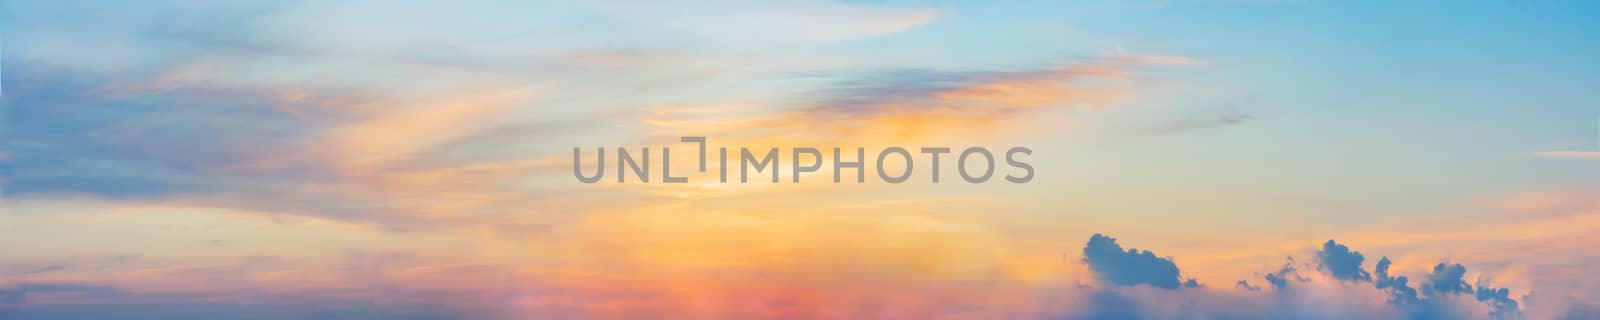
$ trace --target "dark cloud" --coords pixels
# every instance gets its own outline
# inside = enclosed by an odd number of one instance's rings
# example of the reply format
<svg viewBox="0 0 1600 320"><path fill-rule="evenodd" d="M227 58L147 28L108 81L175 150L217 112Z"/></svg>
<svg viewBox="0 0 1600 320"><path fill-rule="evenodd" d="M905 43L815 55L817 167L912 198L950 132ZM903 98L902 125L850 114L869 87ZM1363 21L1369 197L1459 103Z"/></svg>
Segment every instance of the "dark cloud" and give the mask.
<svg viewBox="0 0 1600 320"><path fill-rule="evenodd" d="M1491 317L1498 319L1519 319L1522 315L1518 302L1510 297L1510 291L1506 288L1493 288L1485 283L1480 283L1475 294L1475 298L1479 301L1488 303L1491 308Z"/></svg>
<svg viewBox="0 0 1600 320"><path fill-rule="evenodd" d="M48 265L14 272L15 275L26 275L44 273L60 271L68 269L66 265L58 264Z"/></svg>
<svg viewBox="0 0 1600 320"><path fill-rule="evenodd" d="M1472 294L1472 287L1464 279L1466 271L1464 266L1457 264L1453 264L1439 263L1434 267L1432 272L1429 276L1429 281L1426 286L1432 294Z"/></svg>
<svg viewBox="0 0 1600 320"><path fill-rule="evenodd" d="M1274 289L1282 290L1288 286L1288 280L1282 276L1281 276L1276 273L1270 273L1265 276L1265 280L1272 285Z"/></svg>
<svg viewBox="0 0 1600 320"><path fill-rule="evenodd" d="M1256 286L1251 285L1247 280L1240 280L1236 283L1236 287L1249 291L1253 292L1257 292L1261 290L1261 288Z"/></svg>
<svg viewBox="0 0 1600 320"><path fill-rule="evenodd" d="M1385 290L1391 294L1390 303L1397 305L1409 305L1414 304L1418 301L1417 290L1409 286L1409 279L1405 276L1389 276L1389 269L1391 265L1391 261L1386 257L1382 257L1376 266L1377 279L1375 282L1375 287L1381 290Z"/></svg>
<svg viewBox="0 0 1600 320"><path fill-rule="evenodd" d="M1480 282L1476 291L1465 282L1466 268L1461 264L1440 263L1434 266L1421 290L1411 287L1408 277L1391 273L1392 260L1383 256L1376 264L1374 274L1369 274L1360 268L1363 257L1360 253L1329 239L1317 252L1319 269L1330 278L1339 281L1373 281L1373 288L1388 295L1389 304L1407 319L1452 319L1475 318L1473 309L1461 303L1474 300L1487 304L1491 311L1484 315L1494 319L1519 319L1523 317L1520 303L1511 297L1511 291L1506 288L1494 288ZM1283 267L1263 277L1277 292L1294 295L1294 290L1286 291L1296 282L1304 282L1310 279L1299 276L1292 257ZM1245 281L1239 281L1235 286L1251 292L1261 290ZM1307 318L1306 315L1295 314L1286 318Z"/></svg>
<svg viewBox="0 0 1600 320"><path fill-rule="evenodd" d="M1105 283L1122 286L1148 285L1166 289L1177 289L1181 287L1179 269L1171 259L1159 257L1150 251L1142 251L1132 248L1125 250L1113 238L1098 234L1094 234L1083 249L1083 261L1096 276Z"/></svg>
<svg viewBox="0 0 1600 320"><path fill-rule="evenodd" d="M1477 301L1486 303L1490 308L1489 317L1495 319L1520 319L1523 315L1520 304L1510 296L1510 290L1506 288L1493 288L1484 283L1480 283L1476 291L1464 279L1467 270L1460 264L1439 263L1434 266L1423 287L1427 294L1423 297L1418 297L1418 290L1408 286L1408 278L1404 276L1390 276L1389 271L1391 261L1384 256L1377 264L1375 271L1377 275L1374 288L1387 291L1391 295L1390 303L1405 311L1415 319L1450 319L1470 317L1469 313L1456 305L1452 297L1469 294Z"/></svg>
<svg viewBox="0 0 1600 320"><path fill-rule="evenodd" d="M919 69L893 69L864 72L851 72L836 74L814 74L809 76L836 77L841 79L830 81L826 89L811 93L806 97L822 97L815 102L816 108L837 112L852 114L871 113L872 108L897 101L926 101L937 93L982 83L987 80L1029 74L1025 71L1008 72L1004 71L962 71Z"/></svg>
<svg viewBox="0 0 1600 320"><path fill-rule="evenodd" d="M1274 289L1280 291L1288 289L1291 285L1291 281L1303 282L1308 280L1298 274L1298 269L1294 265L1294 261L1293 257L1289 257L1287 262L1278 270L1267 274L1263 277Z"/></svg>
<svg viewBox="0 0 1600 320"><path fill-rule="evenodd" d="M1350 250L1347 246L1337 243L1331 239L1324 243L1321 249L1317 253L1320 269L1327 272L1336 279L1352 281L1372 281L1371 275L1361 267L1365 257L1361 253Z"/></svg>
<svg viewBox="0 0 1600 320"><path fill-rule="evenodd" d="M805 93L802 99L807 111L850 116L888 112L919 112L901 109L908 106L924 109L956 108L973 117L1000 116L1015 116L1034 107L1055 107L1096 104L1101 102L1097 93L1105 93L1101 85L1113 83L1123 76L1153 67L1178 66L1186 64L1156 61L1129 55L1069 58L1065 63L1044 67L1018 68L996 68L980 70L920 69L909 68L858 70L835 70L803 73L800 78L821 79L821 89ZM1219 121L1243 121L1239 116Z"/></svg>
<svg viewBox="0 0 1600 320"><path fill-rule="evenodd" d="M1178 134L1210 129L1226 127L1237 125L1255 118L1250 115L1235 113L1229 113L1210 117L1186 119L1159 125L1146 129L1145 133L1151 135L1165 135Z"/></svg>
<svg viewBox="0 0 1600 320"><path fill-rule="evenodd" d="M1196 278L1179 282L1176 267L1153 274L1126 271L1148 270L1152 266L1170 266L1171 258L1156 258L1153 253L1132 249L1125 250L1111 237L1095 234L1085 249L1085 260L1096 275L1118 287L1094 289L1085 296L1088 308L1062 317L1066 319L1162 319L1185 318L1248 319L1472 319L1488 317L1495 319L1520 319L1523 315L1518 301L1510 297L1511 290L1493 287L1480 283L1475 293L1464 282L1465 266L1440 263L1426 278L1425 295L1419 297L1417 289L1412 288L1407 277L1391 273L1392 262L1386 257L1380 258L1373 274L1357 272L1364 257L1350 248L1333 241L1325 242L1316 253L1319 259L1317 263L1298 263L1294 257L1287 257L1283 266L1262 276L1274 290L1273 294L1260 294L1261 288L1243 280L1234 284L1245 293L1218 291L1201 286ZM1334 286L1308 290L1297 287L1302 283L1319 283L1323 281L1348 282L1372 281L1374 286ZM1367 305L1369 295L1390 295L1389 304ZM1299 273L1303 268L1320 268L1322 278ZM1491 312L1481 312L1475 303L1486 303ZM1153 284L1153 279L1167 281L1168 288ZM1171 290L1173 285L1181 288L1198 287L1191 290ZM1364 295L1350 298L1333 297L1344 295ZM1096 261L1116 261L1096 265ZM1237 308L1253 304L1256 308Z"/></svg>
<svg viewBox="0 0 1600 320"><path fill-rule="evenodd" d="M1469 295L1477 301L1486 303L1491 310L1487 315L1493 319L1521 319L1523 314L1519 303L1510 297L1510 290L1505 288L1492 288L1481 282L1476 292L1464 280L1466 270L1464 266L1459 264L1439 263L1434 266L1422 288L1426 295L1419 297L1418 290L1408 286L1408 278L1404 276L1390 276L1389 269L1391 263L1386 256L1377 263L1375 288L1387 291L1391 295L1390 303L1403 311L1412 319L1450 319L1475 318L1466 306L1461 306L1455 297Z"/></svg>
<svg viewBox="0 0 1600 320"><path fill-rule="evenodd" d="M1408 277L1391 273L1392 260L1381 257L1372 274L1360 267L1365 257L1358 252L1333 240L1322 243L1317 253L1317 263L1299 263L1291 256L1280 268L1261 276L1274 290L1274 295L1253 295L1263 289L1245 280L1237 281L1234 286L1251 293L1251 299L1268 299L1264 304L1274 306L1254 314L1226 308L1219 309L1206 303L1238 304L1240 300L1225 300L1217 297L1223 293L1206 288L1195 278L1180 280L1178 270L1170 258L1158 258L1153 252L1124 248L1111 237L1095 233L1084 249L1084 261L1102 281L1119 287L1095 290L1087 297L1093 307L1066 319L1148 319L1166 317L1150 313L1162 306L1176 307L1179 313L1199 318L1266 319L1292 318L1302 319L1387 318L1397 314L1404 319L1456 319L1489 317L1495 319L1520 319L1523 315L1519 302L1511 297L1511 289L1492 287L1480 282L1477 292L1465 282L1466 268L1459 264L1439 263L1428 275L1420 297L1418 289L1412 288ZM1341 304L1331 301L1307 305L1309 291L1296 288L1297 284L1320 281L1301 274L1301 266L1318 268L1328 281L1373 282L1373 286L1355 286L1331 291L1317 290L1318 294L1385 294L1389 295L1388 311L1372 314L1350 308L1363 308L1358 304ZM1472 305L1474 300L1486 304L1492 311L1480 315ZM1327 300L1324 295L1310 301ZM1195 288L1181 291L1177 288ZM1142 289L1137 285L1150 285ZM1345 300L1360 301L1365 298Z"/></svg>

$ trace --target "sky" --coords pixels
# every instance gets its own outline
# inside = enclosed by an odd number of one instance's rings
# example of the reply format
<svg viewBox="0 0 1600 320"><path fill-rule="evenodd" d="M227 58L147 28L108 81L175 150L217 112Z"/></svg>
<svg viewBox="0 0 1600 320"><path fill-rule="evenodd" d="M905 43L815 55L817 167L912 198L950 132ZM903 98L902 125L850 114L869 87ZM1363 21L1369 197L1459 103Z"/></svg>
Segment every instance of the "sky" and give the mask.
<svg viewBox="0 0 1600 320"><path fill-rule="evenodd" d="M1169 1L847 2L159 1L136 2L4 1L0 7L0 319L1284 319L1592 319L1600 316L1600 115L1599 5L1589 2ZM830 182L831 162L792 183L790 149L815 146L830 161L832 148L878 150L904 146L915 158L908 183L885 183L867 163L864 183ZM780 148L780 182L718 183L716 162L701 174L686 136L706 137L709 148ZM615 182L617 149L651 149L651 178L659 178L665 147L683 184ZM976 145L997 153L995 180L965 183L952 167L959 151ZM1006 182L1005 149L1027 147L1032 181ZM572 168L592 168L596 148L609 150L606 180L580 183ZM935 184L920 147L951 147Z"/></svg>

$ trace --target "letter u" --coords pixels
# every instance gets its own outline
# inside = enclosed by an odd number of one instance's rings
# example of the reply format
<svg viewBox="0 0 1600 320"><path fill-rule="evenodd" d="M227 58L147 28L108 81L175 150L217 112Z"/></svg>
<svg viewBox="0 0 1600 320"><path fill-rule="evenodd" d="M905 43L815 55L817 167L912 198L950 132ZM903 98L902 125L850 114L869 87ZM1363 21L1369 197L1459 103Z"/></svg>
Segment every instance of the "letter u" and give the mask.
<svg viewBox="0 0 1600 320"><path fill-rule="evenodd" d="M591 177L585 177L581 171L581 153L580 148L575 147L573 155L573 172L575 176L580 182L587 183L594 183L600 180L604 176L605 166L604 148L597 148L597 160L596 164L597 170L595 174Z"/></svg>

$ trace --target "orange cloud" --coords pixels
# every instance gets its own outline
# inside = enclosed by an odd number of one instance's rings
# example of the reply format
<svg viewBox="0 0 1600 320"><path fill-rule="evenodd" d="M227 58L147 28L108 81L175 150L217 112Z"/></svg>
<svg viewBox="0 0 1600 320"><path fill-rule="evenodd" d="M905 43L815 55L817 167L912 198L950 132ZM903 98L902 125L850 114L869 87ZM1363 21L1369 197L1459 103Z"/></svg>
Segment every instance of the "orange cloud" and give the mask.
<svg viewBox="0 0 1600 320"><path fill-rule="evenodd" d="M848 85L842 90L821 93L823 97L800 108L771 113L741 112L736 109L670 107L640 115L640 121L653 127L658 140L689 134L714 137L725 142L764 142L768 145L802 145L844 141L864 145L915 145L935 137L954 138L998 135L1049 110L1073 107L1104 107L1126 97L1129 89L1118 85L1120 80L1135 77L1139 69L1154 66L1186 66L1199 64L1187 58L1123 54L1088 63L1073 63L1049 70L1018 72L933 73L864 80L865 84ZM937 141L945 143L965 142L972 139L958 139L963 141ZM698 112L685 113L678 110L694 110Z"/></svg>
<svg viewBox="0 0 1600 320"><path fill-rule="evenodd" d="M531 92L530 88L507 88L481 94L451 97L439 102L417 105L404 110L333 129L328 132L329 149L339 166L356 173L379 169L384 165L447 141L460 137L477 129L484 129L486 120L501 116L508 107L525 102L530 98Z"/></svg>

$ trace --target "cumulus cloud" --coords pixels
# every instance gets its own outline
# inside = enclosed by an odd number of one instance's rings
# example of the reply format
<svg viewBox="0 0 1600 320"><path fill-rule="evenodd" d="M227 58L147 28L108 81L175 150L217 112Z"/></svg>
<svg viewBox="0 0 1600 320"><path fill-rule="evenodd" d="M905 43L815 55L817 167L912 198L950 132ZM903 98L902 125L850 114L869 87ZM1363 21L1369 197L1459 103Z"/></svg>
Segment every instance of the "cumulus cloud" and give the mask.
<svg viewBox="0 0 1600 320"><path fill-rule="evenodd" d="M1490 315L1495 318L1500 319L1511 319L1520 318L1522 314L1518 302L1510 297L1510 290L1507 288L1491 288L1488 283L1479 282L1475 297L1479 301L1488 303L1492 309Z"/></svg>
<svg viewBox="0 0 1600 320"><path fill-rule="evenodd" d="M1361 253L1350 250L1347 246L1340 244L1331 239L1324 243L1321 249L1317 253L1321 270L1329 272L1331 276L1341 280L1356 281L1371 281L1371 275L1361 267L1364 259Z"/></svg>
<svg viewBox="0 0 1600 320"><path fill-rule="evenodd" d="M1424 295L1419 296L1419 290L1409 286L1407 276L1390 275L1391 260L1384 256L1376 265L1374 287L1389 294L1389 303L1413 319L1444 319L1488 317L1492 319L1521 319L1524 315L1519 302L1512 298L1509 288L1491 288L1484 278L1479 279L1478 289L1474 292L1473 287L1465 282L1466 268L1462 264L1438 263L1432 269L1421 288ZM1472 300L1480 301L1490 310L1485 313L1474 313L1477 308L1463 302Z"/></svg>
<svg viewBox="0 0 1600 320"><path fill-rule="evenodd" d="M1417 301L1417 293L1416 289L1409 286L1409 279L1405 276L1389 276L1389 270L1392 263L1387 257L1382 257L1376 266L1375 271L1378 277L1375 286L1378 289L1387 291L1390 295L1390 304L1403 305L1412 304Z"/></svg>
<svg viewBox="0 0 1600 320"><path fill-rule="evenodd" d="M1464 266L1457 264L1453 264L1439 263L1433 267L1433 270L1429 277L1429 282L1426 287L1433 294L1461 294L1472 293L1472 287L1464 279L1466 271Z"/></svg>
<svg viewBox="0 0 1600 320"><path fill-rule="evenodd" d="M1132 247L1125 251L1113 238L1099 234L1094 234L1083 249L1083 261L1100 280L1108 284L1123 286L1148 285L1166 289L1177 289L1181 287L1178 268L1172 259L1159 257L1149 250L1142 251Z"/></svg>
<svg viewBox="0 0 1600 320"><path fill-rule="evenodd" d="M1271 294L1261 294L1262 288L1244 280L1236 281L1233 291L1201 287L1191 290L1172 290L1200 280L1179 281L1178 270L1171 258L1160 258L1151 252L1124 248L1111 237L1096 233L1084 251L1084 260L1100 280L1117 286L1089 292L1082 298L1091 303L1089 309L1065 317L1069 319L1159 319L1182 318L1273 319L1341 319L1356 318L1379 319L1519 319L1524 318L1520 302L1513 298L1511 289L1491 287L1483 277L1476 287L1467 284L1467 268L1461 264L1439 263L1426 274L1422 290L1412 288L1408 277L1395 274L1392 269L1393 261L1382 256L1371 273L1361 267L1365 257L1356 250L1332 240L1324 242L1315 252L1318 261L1302 264L1289 256L1283 266L1261 276L1273 289Z"/></svg>

